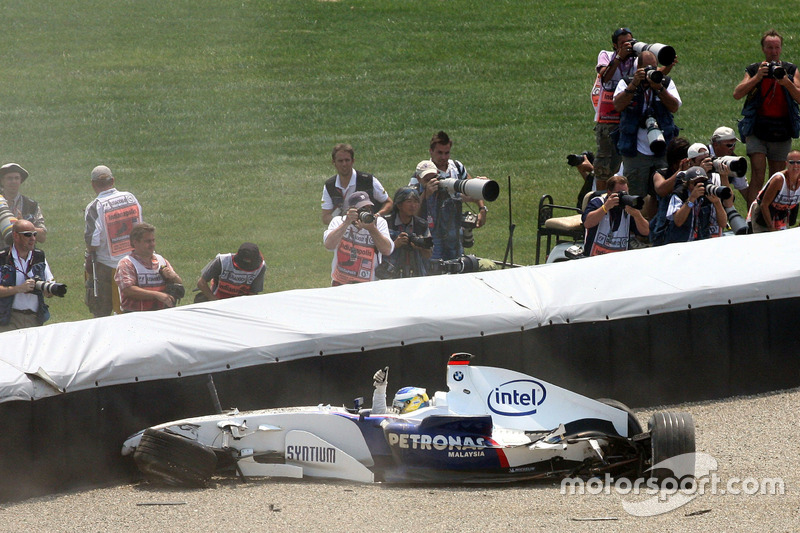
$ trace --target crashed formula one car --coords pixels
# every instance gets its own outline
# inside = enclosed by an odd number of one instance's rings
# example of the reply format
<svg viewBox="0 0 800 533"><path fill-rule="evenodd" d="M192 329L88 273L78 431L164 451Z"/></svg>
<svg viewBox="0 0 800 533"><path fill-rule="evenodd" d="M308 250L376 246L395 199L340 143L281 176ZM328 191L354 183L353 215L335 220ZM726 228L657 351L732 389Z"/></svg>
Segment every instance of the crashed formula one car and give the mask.
<svg viewBox="0 0 800 533"><path fill-rule="evenodd" d="M448 392L438 392L414 412L375 414L366 409L325 406L284 408L244 412L236 410L221 414L174 421L148 428L128 438L123 445L122 455L132 455L138 467L148 480L183 486L204 486L213 474L227 470L245 476L333 478L363 482L500 482L609 474L636 478L644 475L669 476L669 471L647 471L663 460L695 451L694 422L689 413L657 412L652 417L645 432L627 407L612 400L593 400L524 374L500 368L470 366L470 354L453 354L447 366Z"/></svg>

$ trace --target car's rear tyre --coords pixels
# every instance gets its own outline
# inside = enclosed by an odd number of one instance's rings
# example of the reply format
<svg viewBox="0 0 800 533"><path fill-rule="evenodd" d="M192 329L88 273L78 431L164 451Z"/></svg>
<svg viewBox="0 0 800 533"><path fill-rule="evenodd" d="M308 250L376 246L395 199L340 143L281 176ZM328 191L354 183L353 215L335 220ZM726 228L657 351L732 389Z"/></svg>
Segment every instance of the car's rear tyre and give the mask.
<svg viewBox="0 0 800 533"><path fill-rule="evenodd" d="M638 434L643 433L643 429L639 421L633 412L628 406L621 402L613 399L605 398L598 398L597 401L624 411L628 414L628 433L627 437L632 437Z"/></svg>
<svg viewBox="0 0 800 533"><path fill-rule="evenodd" d="M151 429L146 429L134 454L134 459L139 469L148 481L183 487L205 487L216 468L217 458L213 450L201 444L178 435Z"/></svg>
<svg viewBox="0 0 800 533"><path fill-rule="evenodd" d="M673 461L674 469L660 468L651 470L651 476L659 480L672 479L680 480L685 477L693 477L695 462L694 455L695 449L695 426L691 413L655 412L648 422L648 428L651 434L652 465L657 465L662 462L675 457L682 456L680 461Z"/></svg>

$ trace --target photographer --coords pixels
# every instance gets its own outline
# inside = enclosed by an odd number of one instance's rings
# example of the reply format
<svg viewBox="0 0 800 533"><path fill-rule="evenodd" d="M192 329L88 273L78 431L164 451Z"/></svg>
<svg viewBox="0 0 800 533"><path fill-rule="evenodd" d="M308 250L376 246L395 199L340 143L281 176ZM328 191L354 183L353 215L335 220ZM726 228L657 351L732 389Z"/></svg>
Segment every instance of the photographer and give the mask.
<svg viewBox="0 0 800 533"><path fill-rule="evenodd" d="M584 255L592 256L628 250L631 231L645 238L649 233L649 225L639 209L634 206L635 197L628 195L628 183L625 177L617 175L607 180L608 192L590 200L582 218L586 231L584 245Z"/></svg>
<svg viewBox="0 0 800 533"><path fill-rule="evenodd" d="M372 214L373 204L366 192L358 191L349 195L344 206L346 210L344 215L333 218L323 236L324 245L327 250L334 251L331 277L333 286L354 283L373 281L375 277L375 271L383 255L388 256L394 251L394 244L390 238L386 220L382 217Z"/></svg>
<svg viewBox="0 0 800 533"><path fill-rule="evenodd" d="M429 145L430 161L420 162L408 186L417 188L420 194L421 204L420 216L427 220L434 242L432 258L449 260L458 258L463 254L462 231L462 210L463 202L474 202L478 204L479 210L475 227L480 228L485 224L488 211L483 199L474 199L459 192L452 193L439 187L439 180L453 178L462 180L472 179L461 162L450 158L450 154L453 143L446 132L440 130L432 138Z"/></svg>
<svg viewBox="0 0 800 533"><path fill-rule="evenodd" d="M165 258L155 252L155 227L146 223L138 223L133 226L130 235L130 242L133 248L132 252L120 260L115 277L120 293L122 312L128 312L158 310L175 306L178 299L183 296L182 280Z"/></svg>
<svg viewBox="0 0 800 533"><path fill-rule="evenodd" d="M394 251L384 262L389 270L387 277L398 278L424 276L428 274L428 261L431 257L433 244L429 229L425 220L416 215L420 209L420 196L416 189L409 187L402 187L396 191L393 201L393 210L386 218L390 235L394 243Z"/></svg>
<svg viewBox="0 0 800 533"><path fill-rule="evenodd" d="M598 56L596 68L598 77L596 91L599 91L595 117L596 158L594 162L594 171L598 189L606 190L606 182L617 170L622 160L612 139L612 132L618 128L621 114L615 109L613 98L618 83L624 77L632 77L636 69L636 55L632 47L633 38L630 30L626 28L618 28L611 36L613 51L602 50Z"/></svg>
<svg viewBox="0 0 800 533"><path fill-rule="evenodd" d="M44 296L51 297L51 293L36 289L36 280L52 281L53 277L43 251L36 249L37 230L32 222L25 220L16 220L13 225L12 234L13 244L0 253L0 332L39 326L49 319L49 312L44 300Z"/></svg>
<svg viewBox="0 0 800 533"><path fill-rule="evenodd" d="M737 100L747 96L742 111L743 118L739 123L739 132L746 145L747 153L751 163L751 180L747 200L748 205L754 201L764 182L766 168L768 163L770 176L784 169L786 157L791 147L791 138L798 138L800 134L800 80L796 74L797 68L794 64L780 60L783 42L783 37L773 29L763 35L761 41L762 51L765 57L765 61L753 63L747 67L744 77L734 90L733 97Z"/></svg>
<svg viewBox="0 0 800 533"><path fill-rule="evenodd" d="M204 267L195 287L201 292L195 298L194 302L212 301L246 295L254 295L262 291L266 267L264 260L257 245L246 241L238 249L237 253L219 254Z"/></svg>
<svg viewBox="0 0 800 533"><path fill-rule="evenodd" d="M694 166L677 176L675 188L670 200L666 215L668 222L665 243L686 242L720 236L727 222L727 216L720 198L713 194L713 185L709 181L706 171L702 167Z"/></svg>
<svg viewBox="0 0 800 533"><path fill-rule="evenodd" d="M670 141L677 135L678 129L674 123L673 115L682 104L677 88L669 76L665 76L656 68L657 62L656 56L651 52L645 51L638 57L638 67L632 79L624 78L618 83L614 96L614 108L621 113L617 144L617 148L623 158L624 172L629 181L631 194L643 196L651 194L651 200L645 209L645 215L651 215L655 210L655 203L652 176L655 171L666 167L665 150ZM649 133L658 138L650 139Z"/></svg>
<svg viewBox="0 0 800 533"><path fill-rule="evenodd" d="M40 205L29 197L20 194L20 186L27 180L29 173L17 163L8 163L0 167L0 191L8 203L9 208L17 219L24 219L33 222L37 232L36 243L45 243L47 231Z"/></svg>

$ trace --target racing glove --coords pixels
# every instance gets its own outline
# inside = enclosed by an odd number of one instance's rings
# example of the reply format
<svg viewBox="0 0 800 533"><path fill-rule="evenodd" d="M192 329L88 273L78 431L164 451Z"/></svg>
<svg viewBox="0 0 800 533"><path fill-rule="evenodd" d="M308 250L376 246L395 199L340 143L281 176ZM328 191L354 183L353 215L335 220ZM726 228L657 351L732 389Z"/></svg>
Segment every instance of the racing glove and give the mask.
<svg viewBox="0 0 800 533"><path fill-rule="evenodd" d="M373 386L382 393L385 394L388 383L388 374L389 368L388 366L383 369L378 370L373 377Z"/></svg>

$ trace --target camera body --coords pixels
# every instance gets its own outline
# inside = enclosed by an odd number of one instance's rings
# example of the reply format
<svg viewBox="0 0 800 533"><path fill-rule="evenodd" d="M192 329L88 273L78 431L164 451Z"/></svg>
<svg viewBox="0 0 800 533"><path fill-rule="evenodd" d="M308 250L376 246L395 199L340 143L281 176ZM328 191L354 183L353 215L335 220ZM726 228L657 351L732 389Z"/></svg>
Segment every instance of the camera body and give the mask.
<svg viewBox="0 0 800 533"><path fill-rule="evenodd" d="M471 248L474 244L473 230L477 227L478 217L476 213L470 211L464 212L461 217L462 237L462 245L466 248Z"/></svg>
<svg viewBox="0 0 800 533"><path fill-rule="evenodd" d="M589 151L585 151L579 154L567 154L567 161L568 165L574 167L578 166L584 162L584 155L589 162L593 164L594 160L594 156L593 152Z"/></svg>
<svg viewBox="0 0 800 533"><path fill-rule="evenodd" d="M631 195L626 192L617 192L616 194L619 199L619 204L624 207L629 206L635 209L640 210L644 207L644 198L638 195Z"/></svg>
<svg viewBox="0 0 800 533"><path fill-rule="evenodd" d="M34 285L34 293L39 293L50 296L65 297L67 290L67 286L64 284L58 283L54 281L45 281L38 277L33 278L35 282Z"/></svg>
<svg viewBox="0 0 800 533"><path fill-rule="evenodd" d="M786 71L781 61L770 61L768 64L768 69L767 78L772 78L777 80L782 79L786 76Z"/></svg>
<svg viewBox="0 0 800 533"><path fill-rule="evenodd" d="M433 247L433 238L429 236L430 237L424 237L413 233L408 235L408 239L410 244L420 248L429 249Z"/></svg>
<svg viewBox="0 0 800 533"><path fill-rule="evenodd" d="M181 299L185 296L185 288L182 284L178 283L167 283L164 292L173 297L177 301Z"/></svg>

